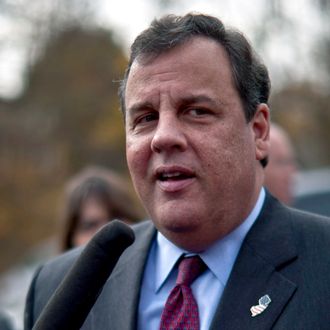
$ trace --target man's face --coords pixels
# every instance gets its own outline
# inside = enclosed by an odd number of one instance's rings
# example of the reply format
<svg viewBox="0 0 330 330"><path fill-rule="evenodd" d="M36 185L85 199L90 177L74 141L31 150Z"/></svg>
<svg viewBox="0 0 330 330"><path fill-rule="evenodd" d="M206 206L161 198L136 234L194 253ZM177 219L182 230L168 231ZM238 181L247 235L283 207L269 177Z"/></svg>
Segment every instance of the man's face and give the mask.
<svg viewBox="0 0 330 330"><path fill-rule="evenodd" d="M206 248L239 225L250 212L258 196L262 182L262 170L258 160L267 154L266 147L268 136L268 107L260 106L255 117L247 124L239 96L234 86L229 61L223 48L211 39L196 37L186 43L167 52L148 62L142 61L135 61L132 66L126 89L126 148L128 164L134 185L144 205L156 226L168 239L187 250L200 251Z"/></svg>

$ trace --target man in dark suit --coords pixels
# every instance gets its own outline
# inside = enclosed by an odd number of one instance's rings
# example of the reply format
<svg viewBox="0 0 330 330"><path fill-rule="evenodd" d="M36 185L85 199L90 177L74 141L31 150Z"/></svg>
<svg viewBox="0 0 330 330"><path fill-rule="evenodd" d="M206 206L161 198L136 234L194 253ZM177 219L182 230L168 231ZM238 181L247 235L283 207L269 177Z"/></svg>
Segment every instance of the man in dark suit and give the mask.
<svg viewBox="0 0 330 330"><path fill-rule="evenodd" d="M152 23L150 28L140 34L132 45L131 57L120 92L125 121L128 164L135 188L152 220L135 226L136 241L122 255L83 325L83 329L203 329L329 329L330 272L330 223L328 219L297 211L283 205L266 192L263 186L264 174L269 148L269 109L267 105L270 87L267 70L258 58L243 35L227 28L215 17L189 14L183 17L167 16ZM34 277L27 300L25 319L26 330L31 328L54 290L81 251L75 250L44 265ZM182 270L189 260L195 259L202 270L191 283L185 282L185 274L192 274L197 267Z"/></svg>

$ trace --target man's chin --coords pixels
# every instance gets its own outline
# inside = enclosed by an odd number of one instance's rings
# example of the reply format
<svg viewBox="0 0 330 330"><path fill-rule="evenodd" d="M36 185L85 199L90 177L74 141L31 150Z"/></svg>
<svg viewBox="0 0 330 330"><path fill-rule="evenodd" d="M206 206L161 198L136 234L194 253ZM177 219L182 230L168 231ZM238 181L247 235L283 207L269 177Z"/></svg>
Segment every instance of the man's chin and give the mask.
<svg viewBox="0 0 330 330"><path fill-rule="evenodd" d="M177 217L175 218L166 218L160 219L156 222L156 226L161 232L176 233L178 234L183 233L188 234L186 233L194 232L198 229L199 225L190 218L188 219L179 218Z"/></svg>
<svg viewBox="0 0 330 330"><path fill-rule="evenodd" d="M198 253L202 252L207 244L198 232L198 230L186 227L174 227L176 228L171 227L170 230L167 229L161 232L167 239L177 246L189 252Z"/></svg>
<svg viewBox="0 0 330 330"><path fill-rule="evenodd" d="M166 221L157 223L156 226L161 233L171 241L175 242L178 241L185 240L190 237L193 237L199 229L199 225L190 221L174 220L170 221L167 219Z"/></svg>
<svg viewBox="0 0 330 330"><path fill-rule="evenodd" d="M194 227L189 224L186 224L188 225L173 223L175 224L170 224L165 226L165 230L168 232L177 233L185 233L193 231Z"/></svg>

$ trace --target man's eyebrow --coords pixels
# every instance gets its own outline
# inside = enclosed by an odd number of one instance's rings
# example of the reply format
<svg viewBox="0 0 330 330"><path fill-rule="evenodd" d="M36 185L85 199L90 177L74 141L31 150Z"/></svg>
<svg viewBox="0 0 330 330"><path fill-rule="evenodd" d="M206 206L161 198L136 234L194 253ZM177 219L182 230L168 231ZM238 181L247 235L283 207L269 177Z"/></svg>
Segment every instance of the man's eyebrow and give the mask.
<svg viewBox="0 0 330 330"><path fill-rule="evenodd" d="M153 109L154 107L152 103L148 101L141 101L143 102L138 102L127 108L127 112L131 113L132 114L140 112L146 109Z"/></svg>
<svg viewBox="0 0 330 330"><path fill-rule="evenodd" d="M215 100L215 99L203 94L199 95L193 95L184 97L180 99L180 103L183 105L187 105L197 103L207 103L211 105L212 106L218 106L222 104L219 100Z"/></svg>
<svg viewBox="0 0 330 330"><path fill-rule="evenodd" d="M190 95L182 97L178 100L179 106L184 106L192 104L203 103L207 103L213 107L217 107L224 104L219 100L216 100L213 98L209 96L202 94L198 95ZM135 103L131 106L127 108L127 112L131 114L133 114L141 112L141 111L149 109L149 110L154 109L154 105L152 102L148 101L140 101L142 102L137 102Z"/></svg>

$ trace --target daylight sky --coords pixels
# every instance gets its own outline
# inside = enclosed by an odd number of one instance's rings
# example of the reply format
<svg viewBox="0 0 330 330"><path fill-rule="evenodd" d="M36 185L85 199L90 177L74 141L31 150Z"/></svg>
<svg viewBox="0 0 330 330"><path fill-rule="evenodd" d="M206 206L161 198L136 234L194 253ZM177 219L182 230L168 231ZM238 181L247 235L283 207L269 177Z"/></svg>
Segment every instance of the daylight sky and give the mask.
<svg viewBox="0 0 330 330"><path fill-rule="evenodd" d="M290 31L279 33L275 31L271 35L267 47L258 50L269 68L275 85L280 84L288 72L299 79L315 74L311 61L311 40L322 28L315 13L309 5L310 0L296 0L286 1L282 0L282 4L285 9L286 14L292 22ZM127 52L130 44L139 32L146 28L154 17L164 13L152 0L97 0L97 23L101 26L108 27L115 31L116 35L124 45ZM181 14L191 11L195 11L214 15L222 19L225 23L238 28L242 31L253 41L255 31L264 27L268 21L262 21L264 10L264 5L268 0L255 0L251 1L243 0L178 0L173 2L168 12ZM26 27L22 24L16 24L3 18L0 13L0 96L7 97L15 97L23 89L22 76L26 63L27 48L24 42L16 42L18 37Z"/></svg>

